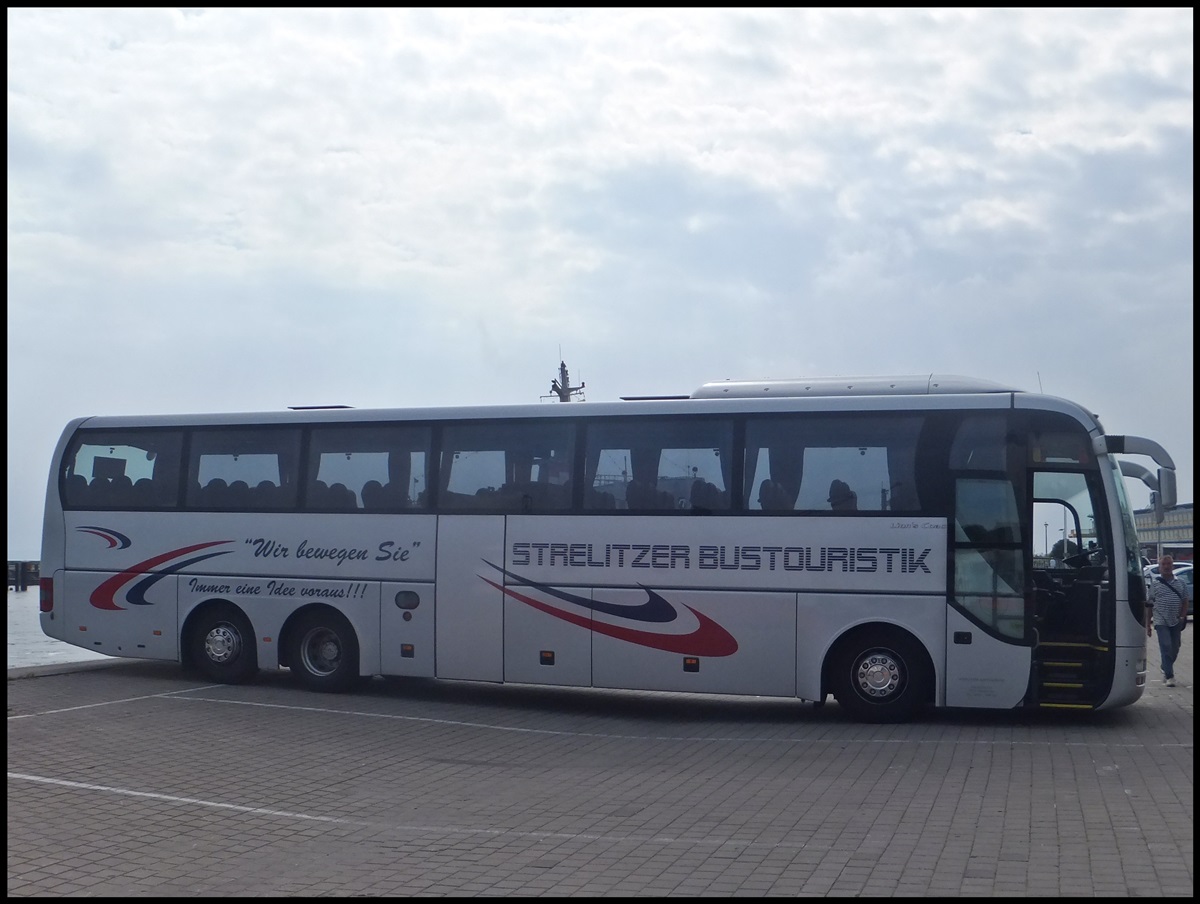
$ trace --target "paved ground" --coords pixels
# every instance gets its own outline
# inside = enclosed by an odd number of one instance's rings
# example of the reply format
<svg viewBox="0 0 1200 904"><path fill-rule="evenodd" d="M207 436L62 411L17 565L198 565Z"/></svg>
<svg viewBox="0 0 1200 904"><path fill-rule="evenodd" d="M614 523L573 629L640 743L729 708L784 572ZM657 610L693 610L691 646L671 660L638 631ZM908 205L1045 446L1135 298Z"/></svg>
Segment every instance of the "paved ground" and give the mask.
<svg viewBox="0 0 1200 904"><path fill-rule="evenodd" d="M321 696L294 689L283 672L244 687L205 686L171 665L131 662L8 672L8 896L378 896L389 895L716 896L1193 896L1193 631L1189 627L1178 672L1185 686L1163 687L1152 648L1148 693L1132 708L1086 717L938 712L906 727L851 724L834 702L821 709L795 703L378 680L354 695Z"/></svg>

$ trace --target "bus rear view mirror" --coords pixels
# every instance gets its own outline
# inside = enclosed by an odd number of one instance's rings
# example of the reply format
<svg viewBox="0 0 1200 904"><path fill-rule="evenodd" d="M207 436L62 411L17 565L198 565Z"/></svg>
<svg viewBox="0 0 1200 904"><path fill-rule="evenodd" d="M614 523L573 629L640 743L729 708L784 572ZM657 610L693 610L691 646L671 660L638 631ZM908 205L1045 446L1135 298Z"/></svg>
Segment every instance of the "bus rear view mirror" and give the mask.
<svg viewBox="0 0 1200 904"><path fill-rule="evenodd" d="M1162 468L1158 470L1158 491L1155 495L1155 517L1157 522L1162 522L1165 511L1175 508L1177 504L1176 472L1171 469Z"/></svg>

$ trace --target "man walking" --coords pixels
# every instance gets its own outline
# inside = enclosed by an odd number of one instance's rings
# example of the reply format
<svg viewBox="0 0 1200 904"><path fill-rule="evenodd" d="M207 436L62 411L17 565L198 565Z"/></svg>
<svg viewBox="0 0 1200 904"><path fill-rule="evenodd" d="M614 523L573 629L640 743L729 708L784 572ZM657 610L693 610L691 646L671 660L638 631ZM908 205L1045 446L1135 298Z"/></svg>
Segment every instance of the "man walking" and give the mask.
<svg viewBox="0 0 1200 904"><path fill-rule="evenodd" d="M1172 556L1164 555L1159 560L1159 576L1151 583L1148 605L1152 610L1151 618L1147 620L1147 636L1151 635L1151 624L1158 637L1164 682L1169 687L1175 687L1174 664L1180 649L1183 629L1186 623L1189 602L1185 583L1174 576Z"/></svg>

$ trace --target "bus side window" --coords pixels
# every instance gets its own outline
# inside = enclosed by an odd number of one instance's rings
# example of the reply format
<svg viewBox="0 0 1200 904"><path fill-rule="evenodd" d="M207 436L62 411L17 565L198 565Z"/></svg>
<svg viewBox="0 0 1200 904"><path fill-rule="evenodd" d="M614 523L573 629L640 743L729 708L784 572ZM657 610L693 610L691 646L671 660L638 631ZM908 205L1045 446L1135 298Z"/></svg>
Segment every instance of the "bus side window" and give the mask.
<svg viewBox="0 0 1200 904"><path fill-rule="evenodd" d="M1014 486L1005 475L972 474L958 477L955 482L954 553L954 578L955 600L961 607L1001 634L1021 638L1025 631L1024 608L1025 573L1019 513Z"/></svg>
<svg viewBox="0 0 1200 904"><path fill-rule="evenodd" d="M920 511L916 467L918 443L925 420L925 415L845 416L794 414L747 419L744 467L748 509L818 513L833 511L830 490L835 480L845 484L854 495L858 511Z"/></svg>
<svg viewBox="0 0 1200 904"><path fill-rule="evenodd" d="M220 511L248 511L266 507L262 502L270 498L257 489L265 482L277 488L270 506L273 510L293 507L296 497L296 474L300 445L300 431L296 428L203 427L193 431L188 469L188 493L186 504L190 507Z"/></svg>
<svg viewBox="0 0 1200 904"><path fill-rule="evenodd" d="M668 511L705 513L728 510L733 503L731 498L733 427L731 419L698 417L667 421L629 418L610 421L588 426L585 459L588 478L584 500L585 508L591 510L613 507L630 510L663 512Z"/></svg>
<svg viewBox="0 0 1200 904"><path fill-rule="evenodd" d="M417 500L425 488L427 459L431 441L431 430L421 426L374 423L313 427L309 435L308 468L305 476L306 496L305 507L312 510L330 511L393 512L417 506Z"/></svg>
<svg viewBox="0 0 1200 904"><path fill-rule="evenodd" d="M489 425L457 424L444 428L442 440L439 497L439 507L454 511L515 514L567 511L571 505L569 480L574 447L574 428L571 424L532 421Z"/></svg>
<svg viewBox="0 0 1200 904"><path fill-rule="evenodd" d="M93 507L140 510L174 508L177 504L178 483L182 437L178 431L128 429L109 431L81 431L66 458L68 476L64 483L64 505L68 507Z"/></svg>

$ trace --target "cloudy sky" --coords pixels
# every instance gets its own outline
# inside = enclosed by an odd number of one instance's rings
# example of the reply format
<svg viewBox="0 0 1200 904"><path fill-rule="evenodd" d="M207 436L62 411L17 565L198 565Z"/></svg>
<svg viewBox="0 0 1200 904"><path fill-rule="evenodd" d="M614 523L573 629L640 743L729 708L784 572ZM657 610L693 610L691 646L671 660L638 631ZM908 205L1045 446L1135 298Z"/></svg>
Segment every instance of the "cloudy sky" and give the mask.
<svg viewBox="0 0 1200 904"><path fill-rule="evenodd" d="M1193 365L1193 10L1160 10L148 10L8 9L8 558L37 559L48 460L64 423L77 415L275 409L307 404L374 406L539 402L564 359L589 401L689 392L708 380L879 374L966 374L1075 399L1098 413L1108 431L1155 437L1177 460L1181 501L1192 501Z"/></svg>

